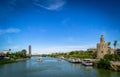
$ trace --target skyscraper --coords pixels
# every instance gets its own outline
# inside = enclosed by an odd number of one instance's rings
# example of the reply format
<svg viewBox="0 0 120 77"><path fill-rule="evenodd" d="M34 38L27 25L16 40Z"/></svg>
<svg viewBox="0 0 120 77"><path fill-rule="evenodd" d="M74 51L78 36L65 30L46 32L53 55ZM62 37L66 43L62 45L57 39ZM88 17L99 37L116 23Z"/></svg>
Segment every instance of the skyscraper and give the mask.
<svg viewBox="0 0 120 77"><path fill-rule="evenodd" d="M30 56L31 54L31 45L28 46L29 54Z"/></svg>

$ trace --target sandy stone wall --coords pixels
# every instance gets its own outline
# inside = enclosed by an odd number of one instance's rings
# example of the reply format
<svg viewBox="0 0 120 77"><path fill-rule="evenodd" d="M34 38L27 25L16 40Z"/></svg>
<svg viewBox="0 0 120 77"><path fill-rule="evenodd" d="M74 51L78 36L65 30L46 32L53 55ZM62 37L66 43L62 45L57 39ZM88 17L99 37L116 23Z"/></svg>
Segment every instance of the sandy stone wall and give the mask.
<svg viewBox="0 0 120 77"><path fill-rule="evenodd" d="M104 36L102 35L101 34L100 43L97 43L97 57L98 59L103 58L105 54L108 54L108 43L104 41Z"/></svg>
<svg viewBox="0 0 120 77"><path fill-rule="evenodd" d="M117 71L120 71L120 61L112 61L110 62L111 70Z"/></svg>

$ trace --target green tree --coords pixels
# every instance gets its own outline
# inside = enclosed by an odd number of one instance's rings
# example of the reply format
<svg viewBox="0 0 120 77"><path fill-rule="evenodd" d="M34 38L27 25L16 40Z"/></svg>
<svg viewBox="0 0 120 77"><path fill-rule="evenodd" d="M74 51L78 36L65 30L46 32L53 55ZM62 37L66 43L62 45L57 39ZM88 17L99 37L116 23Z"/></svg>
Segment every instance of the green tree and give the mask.
<svg viewBox="0 0 120 77"><path fill-rule="evenodd" d="M117 44L117 40L115 40L113 46L114 44L114 49L116 49Z"/></svg>
<svg viewBox="0 0 120 77"><path fill-rule="evenodd" d="M68 54L73 55L74 53L74 51L72 51Z"/></svg>
<svg viewBox="0 0 120 77"><path fill-rule="evenodd" d="M26 54L27 52L24 48L21 52L21 57L26 57Z"/></svg>
<svg viewBox="0 0 120 77"><path fill-rule="evenodd" d="M113 46L114 44L114 51L116 48L117 44L117 40L115 40ZM115 53L116 55L116 50Z"/></svg>
<svg viewBox="0 0 120 77"><path fill-rule="evenodd" d="M11 50L12 49L9 49L9 53Z"/></svg>
<svg viewBox="0 0 120 77"><path fill-rule="evenodd" d="M8 57L10 57L10 53L8 51L6 55Z"/></svg>
<svg viewBox="0 0 120 77"><path fill-rule="evenodd" d="M111 42L108 42L108 47L110 47Z"/></svg>
<svg viewBox="0 0 120 77"><path fill-rule="evenodd" d="M99 68L110 69L110 61L106 59L101 59L98 64L98 66Z"/></svg>

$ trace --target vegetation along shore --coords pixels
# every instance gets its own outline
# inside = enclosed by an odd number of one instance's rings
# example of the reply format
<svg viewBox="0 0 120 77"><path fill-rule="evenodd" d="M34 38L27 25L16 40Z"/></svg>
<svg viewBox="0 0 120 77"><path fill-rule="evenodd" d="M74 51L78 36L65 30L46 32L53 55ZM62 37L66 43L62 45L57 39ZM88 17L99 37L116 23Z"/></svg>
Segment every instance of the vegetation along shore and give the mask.
<svg viewBox="0 0 120 77"><path fill-rule="evenodd" d="M87 51L82 50L78 51L77 49L77 51L73 51L65 53L57 53L47 54L49 55L43 54L42 56L58 57L63 56L65 60L67 60L74 59L72 60L78 59L82 59L80 60L87 59L91 59L91 62L92 60L94 66L99 68L108 69L106 70L120 71L120 49L118 48L116 48L117 43L116 39L113 44L114 48L110 47L111 42L106 42L104 41L104 37L102 34L100 38L100 43L97 43L96 46L98 48L91 49L85 50Z"/></svg>
<svg viewBox="0 0 120 77"><path fill-rule="evenodd" d="M12 52L0 53L0 64L4 64L11 63L15 62L29 59L31 56L26 54L27 51L24 49L23 50L16 52L10 53Z"/></svg>

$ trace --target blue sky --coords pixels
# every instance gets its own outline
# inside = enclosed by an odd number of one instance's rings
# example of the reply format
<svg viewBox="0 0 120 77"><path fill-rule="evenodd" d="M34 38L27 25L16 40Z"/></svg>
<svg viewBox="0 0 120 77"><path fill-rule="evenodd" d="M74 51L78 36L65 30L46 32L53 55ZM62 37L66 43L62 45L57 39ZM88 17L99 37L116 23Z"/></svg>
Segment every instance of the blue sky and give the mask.
<svg viewBox="0 0 120 77"><path fill-rule="evenodd" d="M117 39L118 43L117 47L120 47L119 40L120 42L120 1L118 0L0 0L0 51L5 50L11 48L13 52L14 51L17 51L23 49L27 49L28 45L32 45L32 53L38 53L42 54L42 53L63 52L67 52L73 50L78 50L96 47L96 43L99 42L100 35L104 33L105 39L105 41L110 41L112 44Z"/></svg>

